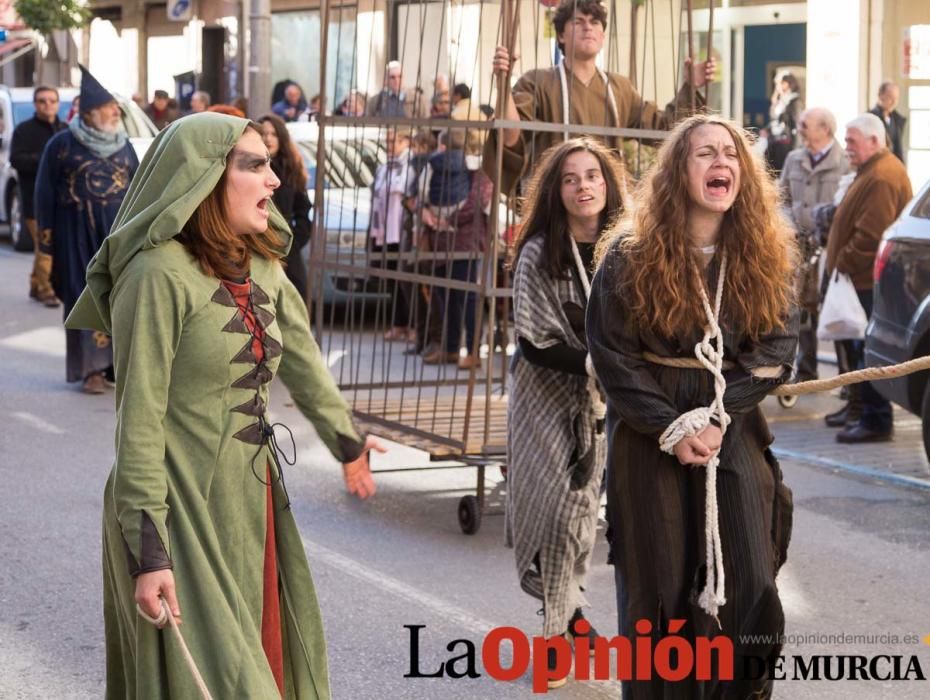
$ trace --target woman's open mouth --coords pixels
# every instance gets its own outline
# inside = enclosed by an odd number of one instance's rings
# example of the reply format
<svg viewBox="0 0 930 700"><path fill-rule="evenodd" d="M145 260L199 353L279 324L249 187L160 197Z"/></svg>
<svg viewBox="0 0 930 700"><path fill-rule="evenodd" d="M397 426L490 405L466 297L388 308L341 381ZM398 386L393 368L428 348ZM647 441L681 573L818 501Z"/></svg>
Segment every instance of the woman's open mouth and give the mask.
<svg viewBox="0 0 930 700"><path fill-rule="evenodd" d="M726 197L728 194L732 186L732 179L728 176L720 175L716 175L705 181L705 186L708 193L713 197Z"/></svg>
<svg viewBox="0 0 930 700"><path fill-rule="evenodd" d="M270 201L270 197L266 197L259 201L257 206L259 210L266 218L269 214L268 203Z"/></svg>

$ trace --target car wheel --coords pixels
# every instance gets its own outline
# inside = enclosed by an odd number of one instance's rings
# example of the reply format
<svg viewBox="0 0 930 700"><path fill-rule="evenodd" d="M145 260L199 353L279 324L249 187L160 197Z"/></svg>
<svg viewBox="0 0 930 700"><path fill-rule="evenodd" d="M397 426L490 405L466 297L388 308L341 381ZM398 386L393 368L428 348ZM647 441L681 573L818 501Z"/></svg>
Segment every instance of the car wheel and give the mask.
<svg viewBox="0 0 930 700"><path fill-rule="evenodd" d="M924 447L928 460L930 460L930 382L927 383L924 393L921 410L922 424L922 434Z"/></svg>
<svg viewBox="0 0 930 700"><path fill-rule="evenodd" d="M8 211L9 215L10 234L13 246L16 251L25 252L32 252L34 245L32 238L27 230L24 222L21 196L18 187L14 186L10 195Z"/></svg>

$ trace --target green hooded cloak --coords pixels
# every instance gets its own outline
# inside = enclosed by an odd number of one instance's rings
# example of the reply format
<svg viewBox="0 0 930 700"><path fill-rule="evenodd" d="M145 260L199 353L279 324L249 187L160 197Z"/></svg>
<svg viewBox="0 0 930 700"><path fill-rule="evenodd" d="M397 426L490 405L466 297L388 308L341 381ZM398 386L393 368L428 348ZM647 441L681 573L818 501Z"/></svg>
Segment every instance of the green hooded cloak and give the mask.
<svg viewBox="0 0 930 700"><path fill-rule="evenodd" d="M330 698L322 621L303 546L264 431L269 382L278 373L295 402L339 462L357 458L362 447L345 404L310 333L305 306L278 261L252 256L250 275L256 321L265 331L263 362L254 355L251 336L231 294L217 278L207 276L175 236L224 174L226 158L248 125L247 120L209 113L179 119L156 137L130 187L112 231L88 267L86 288L65 324L70 328L94 328L112 334L117 383L116 461L104 491L103 556L108 698L197 698L196 687L173 637L137 617L134 600L135 574L169 567L173 569L186 642L214 698L272 698L279 694L262 646L263 571L267 510L266 464L271 464L286 698ZM280 254L285 255L291 235L285 220L272 207L270 225L284 242Z"/></svg>

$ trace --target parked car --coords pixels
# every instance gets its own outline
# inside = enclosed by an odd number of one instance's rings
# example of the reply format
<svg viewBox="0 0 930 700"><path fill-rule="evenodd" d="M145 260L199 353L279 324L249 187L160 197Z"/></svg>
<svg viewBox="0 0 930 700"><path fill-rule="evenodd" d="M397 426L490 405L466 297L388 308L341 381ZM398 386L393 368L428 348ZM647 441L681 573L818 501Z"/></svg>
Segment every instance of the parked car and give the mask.
<svg viewBox="0 0 930 700"><path fill-rule="evenodd" d="M885 233L874 264L874 305L872 317L866 331L866 361L869 366L892 365L930 354L930 181L906 207L893 225ZM924 447L930 459L930 372L924 371L904 377L876 382L874 387L892 402L921 417Z"/></svg>
<svg viewBox="0 0 930 700"><path fill-rule="evenodd" d="M33 243L22 221L21 201L16 171L9 163L10 144L13 132L17 125L33 117L34 113L33 98L33 88L12 88L0 85L0 223L9 224L9 233L14 249L20 251L32 251ZM122 114L123 125L140 160L158 131L146 114L130 99L116 95ZM58 88L60 98L59 118L63 120L67 117L73 98L80 93L77 88Z"/></svg>
<svg viewBox="0 0 930 700"><path fill-rule="evenodd" d="M325 265L322 293L324 304L343 304L354 301L372 301L389 298L377 290L377 281L368 279L363 270L369 264L368 231L371 208L371 189L377 165L386 160L386 152L378 144L384 140L378 128L330 127L325 131L326 158L324 187ZM291 136L301 153L308 175L308 195L314 203L316 194L318 128L316 122L294 122L287 125ZM328 269L333 264L348 265L361 269L358 273Z"/></svg>

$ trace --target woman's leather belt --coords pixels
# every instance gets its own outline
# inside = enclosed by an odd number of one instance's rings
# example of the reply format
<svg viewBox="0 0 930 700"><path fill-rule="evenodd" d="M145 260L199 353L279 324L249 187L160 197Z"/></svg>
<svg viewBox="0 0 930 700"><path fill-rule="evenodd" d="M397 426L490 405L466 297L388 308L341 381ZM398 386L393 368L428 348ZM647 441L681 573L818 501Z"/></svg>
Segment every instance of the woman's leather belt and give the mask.
<svg viewBox="0 0 930 700"><path fill-rule="evenodd" d="M684 369L706 369L696 357L662 357L645 350L642 354L643 359L651 363L669 367ZM733 369L736 365L731 361L723 360L722 367L724 371Z"/></svg>

